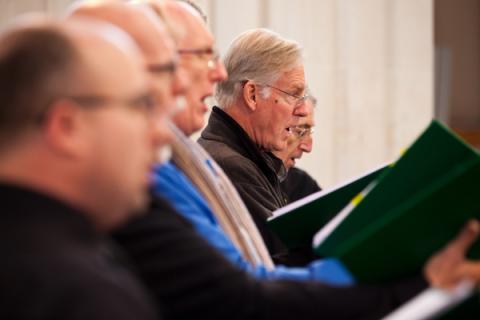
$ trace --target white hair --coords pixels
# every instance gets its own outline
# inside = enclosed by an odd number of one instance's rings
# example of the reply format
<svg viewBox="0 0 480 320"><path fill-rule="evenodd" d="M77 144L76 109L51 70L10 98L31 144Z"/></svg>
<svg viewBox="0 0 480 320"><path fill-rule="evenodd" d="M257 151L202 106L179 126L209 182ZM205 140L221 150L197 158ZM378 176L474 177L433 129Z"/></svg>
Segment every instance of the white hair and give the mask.
<svg viewBox="0 0 480 320"><path fill-rule="evenodd" d="M288 71L296 67L302 63L302 55L301 48L297 42L283 38L279 34L267 29L254 29L245 32L238 36L232 43L224 59L224 63L228 74L228 79L218 84L216 91L216 98L221 108L226 108L234 104L242 88L245 81L249 80L257 82L261 84L268 84L274 82L283 72ZM269 93L268 87L261 93L265 95Z"/></svg>

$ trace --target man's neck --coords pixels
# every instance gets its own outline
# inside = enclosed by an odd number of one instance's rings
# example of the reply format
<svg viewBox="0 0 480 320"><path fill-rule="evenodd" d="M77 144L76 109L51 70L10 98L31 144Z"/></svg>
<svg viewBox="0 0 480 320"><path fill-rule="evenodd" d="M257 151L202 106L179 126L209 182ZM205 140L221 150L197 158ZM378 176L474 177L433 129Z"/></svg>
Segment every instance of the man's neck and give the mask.
<svg viewBox="0 0 480 320"><path fill-rule="evenodd" d="M238 106L231 106L222 110L230 116L246 133L251 140L262 150L261 146L256 143L255 131L250 119L248 112L251 112L245 109L247 108L242 108Z"/></svg>

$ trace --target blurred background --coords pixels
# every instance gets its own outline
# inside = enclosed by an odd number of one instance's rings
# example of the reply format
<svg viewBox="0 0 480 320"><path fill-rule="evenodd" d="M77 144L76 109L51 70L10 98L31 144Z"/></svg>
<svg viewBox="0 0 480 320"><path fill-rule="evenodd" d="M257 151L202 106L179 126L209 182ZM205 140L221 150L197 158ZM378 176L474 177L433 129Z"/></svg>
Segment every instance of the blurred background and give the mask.
<svg viewBox="0 0 480 320"><path fill-rule="evenodd" d="M417 137L433 118L439 119L455 130L476 148L480 148L480 1L476 0L222 0L196 0L209 17L209 25L217 40L217 47L224 53L230 42L240 33L251 28L266 27L298 42L304 47L305 65L309 87L318 100L315 116L314 151L306 155L297 165L309 172L324 187L329 187L388 161L394 161L407 146ZM68 0L0 0L0 21L2 25L15 15L34 10L45 11L54 14L60 14L72 1Z"/></svg>

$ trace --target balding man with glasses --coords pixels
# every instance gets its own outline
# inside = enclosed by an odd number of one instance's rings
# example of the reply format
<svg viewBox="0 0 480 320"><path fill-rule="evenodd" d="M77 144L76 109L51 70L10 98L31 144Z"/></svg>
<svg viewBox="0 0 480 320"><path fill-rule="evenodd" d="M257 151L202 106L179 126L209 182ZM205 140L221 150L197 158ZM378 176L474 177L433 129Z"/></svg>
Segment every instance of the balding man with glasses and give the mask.
<svg viewBox="0 0 480 320"><path fill-rule="evenodd" d="M1 213L0 218L0 319L158 319L154 306L136 277L110 256L105 234L144 210L148 203L148 176L159 141L158 132L151 117L152 105L149 98L149 85L143 69L144 61L133 41L119 29L97 22L60 21L32 17L19 19L0 34L0 182Z"/></svg>

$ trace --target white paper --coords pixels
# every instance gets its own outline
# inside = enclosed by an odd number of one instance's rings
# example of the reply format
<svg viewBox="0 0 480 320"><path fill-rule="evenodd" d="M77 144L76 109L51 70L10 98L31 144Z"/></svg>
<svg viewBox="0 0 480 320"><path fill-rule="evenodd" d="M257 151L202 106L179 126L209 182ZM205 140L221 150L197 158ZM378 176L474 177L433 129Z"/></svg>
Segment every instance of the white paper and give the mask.
<svg viewBox="0 0 480 320"><path fill-rule="evenodd" d="M443 313L449 310L469 297L473 292L475 287L473 282L469 281L464 281L457 286L454 291L448 291L436 288L428 288L421 293L390 314L383 318L383 320L421 320L430 319Z"/></svg>

